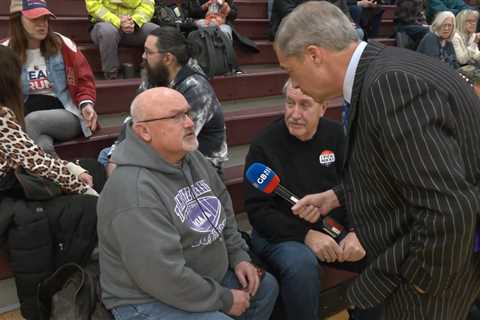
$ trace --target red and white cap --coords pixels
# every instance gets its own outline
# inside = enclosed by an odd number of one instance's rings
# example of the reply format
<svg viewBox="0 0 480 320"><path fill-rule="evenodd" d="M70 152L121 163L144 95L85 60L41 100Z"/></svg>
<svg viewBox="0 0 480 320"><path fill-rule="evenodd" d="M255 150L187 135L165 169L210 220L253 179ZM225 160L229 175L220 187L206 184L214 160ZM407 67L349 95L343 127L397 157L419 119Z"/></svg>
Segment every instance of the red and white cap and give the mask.
<svg viewBox="0 0 480 320"><path fill-rule="evenodd" d="M21 12L26 18L31 19L35 19L42 16L48 15L55 18L55 15L48 9L46 0L11 0L10 9L10 13Z"/></svg>

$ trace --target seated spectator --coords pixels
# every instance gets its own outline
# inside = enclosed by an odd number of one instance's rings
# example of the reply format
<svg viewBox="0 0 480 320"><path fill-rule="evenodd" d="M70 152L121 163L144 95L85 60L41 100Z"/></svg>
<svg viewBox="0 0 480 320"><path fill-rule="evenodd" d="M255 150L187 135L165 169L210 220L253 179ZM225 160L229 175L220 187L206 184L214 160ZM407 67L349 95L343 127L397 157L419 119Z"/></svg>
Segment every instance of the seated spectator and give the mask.
<svg viewBox="0 0 480 320"><path fill-rule="evenodd" d="M233 0L201 0L197 1L191 0L186 0L190 2L188 8L188 16L194 19L197 27L218 26L222 32L226 34L229 39L232 40L232 25L237 16L237 8Z"/></svg>
<svg viewBox="0 0 480 320"><path fill-rule="evenodd" d="M17 168L24 168L31 174L44 177L57 182L65 193L96 194L91 188L92 178L86 171L73 163L54 158L40 149L23 130L24 119L22 94L19 81L21 73L23 68L15 52L9 48L0 46L0 89L0 182ZM5 189L1 189L4 196Z"/></svg>
<svg viewBox="0 0 480 320"><path fill-rule="evenodd" d="M426 13L427 21L433 23L433 19L435 18L437 14L441 12L448 11L456 15L462 10L471 8L462 0L427 0L426 3L426 9L427 7Z"/></svg>
<svg viewBox="0 0 480 320"><path fill-rule="evenodd" d="M199 150L221 174L223 162L228 159L228 151L226 141L226 132L222 107L214 91L205 75L199 66L193 63L189 65L190 53L189 45L183 34L171 27L163 27L155 30L147 37L143 58L146 71L146 78L140 86L139 91L155 87L170 87L182 93L191 107L190 115L195 124L195 133L199 141ZM110 173L114 165L110 164L107 169ZM118 141L123 139L122 134Z"/></svg>
<svg viewBox="0 0 480 320"><path fill-rule="evenodd" d="M365 251L358 239L343 206L334 210L328 215L346 228L346 236L339 242L322 230L322 221L314 222L314 215L318 219L317 209L312 208L301 217L293 214L289 203L277 195L264 194L248 184L245 195L245 208L252 226L252 250L265 261L279 282L282 301L287 320L318 320L321 285L319 264L325 262L340 268L360 272L363 263L351 263L360 260L365 256ZM289 80L284 87L285 100L285 116L270 125L251 143L246 160L245 169L255 162L263 163L279 175L282 185L299 197L309 194L321 192L336 194L336 202L342 202L344 198L343 188L339 186L344 154L344 131L340 124L323 118L326 108L325 104L318 103L298 89L294 89Z"/></svg>
<svg viewBox="0 0 480 320"><path fill-rule="evenodd" d="M431 31L424 36L417 49L418 52L425 54L438 59L448 64L454 69L458 69L458 63L453 45L451 41L454 35L455 25L455 16L450 11L445 11L438 14L431 25Z"/></svg>
<svg viewBox="0 0 480 320"><path fill-rule="evenodd" d="M476 68L480 68L480 51L478 45L480 38L480 34L475 34L479 15L478 11L467 9L461 11L456 17L456 32L453 37L452 42L458 62L461 67Z"/></svg>
<svg viewBox="0 0 480 320"><path fill-rule="evenodd" d="M83 133L86 137L90 136L97 126L97 115L94 109L96 94L94 78L88 62L78 48L70 39L52 31L49 21L55 16L48 10L46 2L31 0L12 0L10 7L10 39L2 43L13 49L23 65L21 77L23 95L24 100L25 129L30 138L45 151L55 156L54 142L70 140Z"/></svg>
<svg viewBox="0 0 480 320"><path fill-rule="evenodd" d="M60 261L80 263L79 254L89 256L96 242L96 198L97 194L91 187L93 183L92 178L84 169L73 163L57 159L46 153L32 141L22 128L23 122L23 98L19 80L23 68L17 54L8 47L0 46L0 202L2 217L0 223L0 238L8 240L9 259L15 278L17 292L23 317L27 319L38 319L36 288L42 280L57 268ZM40 177L44 179L37 183L28 176ZM61 238L58 234L53 235L53 227L62 232ZM42 201L31 200L32 197L42 197ZM46 192L48 181L53 182Z"/></svg>
<svg viewBox="0 0 480 320"><path fill-rule="evenodd" d="M154 12L155 4L154 0L85 0L87 10L90 16L93 27L90 32L91 39L99 48L102 66L103 71L106 79L115 79L118 77L120 64L119 60L118 49L119 45L135 46L139 47L143 46L146 38L149 33L159 27L155 24L150 22Z"/></svg>
<svg viewBox="0 0 480 320"><path fill-rule="evenodd" d="M268 320L278 294L277 281L268 273L261 278L261 271L251 264L246 245L238 231L230 198L225 186L208 161L196 150L198 142L194 132L194 124L189 115L190 108L184 97L176 91L168 88L155 88L146 91L136 97L131 106L132 123L126 128L126 137L113 154L113 159L118 165L102 191L98 205L99 217L98 232L103 300L107 308L112 310L116 320L145 318L166 320L173 319L211 320L244 319Z"/></svg>
<svg viewBox="0 0 480 320"><path fill-rule="evenodd" d="M380 29L382 16L384 12L384 10L381 6L379 1L375 0L348 0L349 11L353 22L364 30L365 34L364 40L377 37Z"/></svg>
<svg viewBox="0 0 480 320"><path fill-rule="evenodd" d="M404 32L411 38L414 43L413 45L413 49L417 49L418 45L423 38L429 31L429 27L426 20L423 10L423 0L398 0L396 4L397 6L395 13L394 19L395 29L396 32Z"/></svg>
<svg viewBox="0 0 480 320"><path fill-rule="evenodd" d="M270 22L271 27L271 31L270 38L273 40L282 20L286 16L291 12L298 6L309 0L275 0L273 3L273 7ZM340 8L345 15L352 21L352 17L350 16L350 12L346 0L325 0ZM357 24L356 29L359 40L364 38L364 32Z"/></svg>

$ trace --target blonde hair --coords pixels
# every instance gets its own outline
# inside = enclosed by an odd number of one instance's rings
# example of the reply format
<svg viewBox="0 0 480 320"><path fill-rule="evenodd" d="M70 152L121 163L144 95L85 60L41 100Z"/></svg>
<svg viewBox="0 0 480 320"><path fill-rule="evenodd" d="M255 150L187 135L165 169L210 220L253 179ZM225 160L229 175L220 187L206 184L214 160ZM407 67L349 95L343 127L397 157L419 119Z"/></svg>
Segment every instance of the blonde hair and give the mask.
<svg viewBox="0 0 480 320"><path fill-rule="evenodd" d="M471 35L466 35L465 30L466 22L469 17L472 16L478 21L479 16L479 12L475 10L467 9L460 11L457 15L455 19L456 21L456 32L457 32L467 38L467 37Z"/></svg>

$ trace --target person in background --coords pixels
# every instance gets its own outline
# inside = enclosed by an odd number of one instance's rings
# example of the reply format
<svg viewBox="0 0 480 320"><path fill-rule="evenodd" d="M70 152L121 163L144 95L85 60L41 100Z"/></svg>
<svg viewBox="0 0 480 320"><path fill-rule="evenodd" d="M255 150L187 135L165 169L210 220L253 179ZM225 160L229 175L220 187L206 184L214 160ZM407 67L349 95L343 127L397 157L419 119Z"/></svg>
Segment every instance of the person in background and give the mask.
<svg viewBox="0 0 480 320"><path fill-rule="evenodd" d="M412 49L416 49L423 38L430 30L425 18L423 6L424 0L398 0L396 3L396 7L394 15L395 32L404 32L412 39L413 43Z"/></svg>
<svg viewBox="0 0 480 320"><path fill-rule="evenodd" d="M91 40L98 46L100 53L102 68L106 79L115 79L119 76L120 68L118 49L119 45L133 46L142 47L146 38L149 33L159 26L150 22L152 18L155 8L155 0L85 0L86 4L86 8L90 16L93 27L90 32Z"/></svg>
<svg viewBox="0 0 480 320"><path fill-rule="evenodd" d="M44 152L25 132L22 127L24 123L22 94L19 79L23 68L15 52L8 47L0 46L0 92L0 181L5 182L9 174L20 167L26 170L31 174L43 177L57 182L65 193L97 194L91 187L93 183L92 178L86 170L71 162L64 161L53 157L49 154ZM3 189L0 198L8 194L8 190Z"/></svg>
<svg viewBox="0 0 480 320"><path fill-rule="evenodd" d="M247 245L238 232L230 197L225 186L209 162L197 150L198 142L194 132L194 124L189 115L190 108L185 98L173 89L163 87L150 89L137 96L131 106L132 121L126 129L126 139L118 145L111 158L118 165L103 189L98 204L99 220L98 224L100 263L100 278L104 304L110 309L117 320L139 319L186 320L223 320L234 319L268 320L278 294L278 285L274 277L251 264Z"/></svg>
<svg viewBox="0 0 480 320"><path fill-rule="evenodd" d="M455 52L457 60L461 68L480 68L480 51L478 45L480 41L480 34L476 33L477 26L479 15L478 11L469 9L464 9L456 17L456 31L453 37L452 42Z"/></svg>
<svg viewBox="0 0 480 320"><path fill-rule="evenodd" d="M21 77L22 91L24 98L25 129L30 138L45 151L56 156L53 142L70 140L82 134L88 138L97 129L97 115L94 109L96 97L95 81L90 67L86 59L75 44L65 36L53 32L50 26L50 20L55 16L48 10L46 1L28 0L12 0L10 6L10 38L2 44L13 49L23 65Z"/></svg>
<svg viewBox="0 0 480 320"><path fill-rule="evenodd" d="M439 13L438 13L431 25L431 31L424 36L417 48L417 52L436 58L446 63L455 70L459 67L455 51L452 42L455 32L455 18L454 14L448 11L444 11Z"/></svg>
<svg viewBox="0 0 480 320"><path fill-rule="evenodd" d="M430 0L426 2L426 17L428 22L432 22L438 13L445 11L449 11L455 16L461 11L466 9L470 9L470 6L466 4L463 0Z"/></svg>
<svg viewBox="0 0 480 320"><path fill-rule="evenodd" d="M271 39L273 40L280 24L284 18L298 6L307 1L305 0L275 0L273 3L273 7L270 22L271 27L270 34ZM364 32L352 19L347 2L347 0L321 0L323 1L327 1L337 6L355 25L356 31L359 39L364 39Z"/></svg>
<svg viewBox="0 0 480 320"><path fill-rule="evenodd" d="M358 26L362 28L365 33L364 39L366 40L377 37L380 29L382 16L383 16L384 10L378 0L347 0L348 5L351 17L353 22Z"/></svg>

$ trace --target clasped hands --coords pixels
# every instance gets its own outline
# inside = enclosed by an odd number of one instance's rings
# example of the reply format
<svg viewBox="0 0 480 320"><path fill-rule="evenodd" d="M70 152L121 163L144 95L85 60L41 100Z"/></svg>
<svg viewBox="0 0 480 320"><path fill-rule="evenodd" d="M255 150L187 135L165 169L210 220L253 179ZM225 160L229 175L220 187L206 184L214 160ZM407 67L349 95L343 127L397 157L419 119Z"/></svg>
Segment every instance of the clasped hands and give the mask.
<svg viewBox="0 0 480 320"><path fill-rule="evenodd" d="M352 262L360 260L365 256L366 252L354 232L349 232L341 242L337 244L335 240L330 236L314 229L308 231L304 241L306 245L310 247L319 260L327 262L343 262L348 261ZM324 192L315 194L308 195L298 201L292 208L293 214L311 223L317 222L321 217L326 215L332 210L340 206L337 196L333 190L329 190Z"/></svg>

